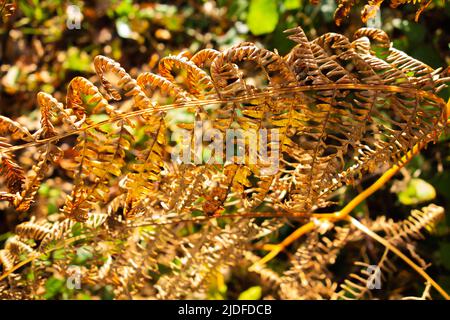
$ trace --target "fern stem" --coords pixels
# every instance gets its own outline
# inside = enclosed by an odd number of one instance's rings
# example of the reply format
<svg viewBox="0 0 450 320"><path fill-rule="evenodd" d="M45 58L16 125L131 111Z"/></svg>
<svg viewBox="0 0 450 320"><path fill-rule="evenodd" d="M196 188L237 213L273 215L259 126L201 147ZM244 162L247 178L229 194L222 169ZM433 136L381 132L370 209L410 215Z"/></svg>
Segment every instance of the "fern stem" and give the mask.
<svg viewBox="0 0 450 320"><path fill-rule="evenodd" d="M287 237L280 243L276 245L274 245L272 250L268 254L258 261L248 268L250 271L255 270L259 267L262 266L275 257L290 244L299 238L303 235L315 229L316 225L312 220L311 222L307 223L296 230Z"/></svg>
<svg viewBox="0 0 450 320"><path fill-rule="evenodd" d="M354 226L372 238L377 241L395 254L411 267L433 286L446 300L450 300L450 296L443 290L441 286L430 277L424 270L405 255L398 249L388 241L372 231L356 219L350 216L345 219L348 221Z"/></svg>
<svg viewBox="0 0 450 320"><path fill-rule="evenodd" d="M316 214L312 217L334 221L347 219L349 215L358 205L383 186L402 168L416 155L418 154L425 144L421 142L419 142L401 158L399 162L386 171L382 176L369 187L352 199L342 210L329 214ZM314 229L316 224L313 222L309 222L298 229L291 234L279 244L274 246L270 252L259 261L250 267L250 269L256 267L256 265L263 265L278 255L286 247L304 234Z"/></svg>
<svg viewBox="0 0 450 320"><path fill-rule="evenodd" d="M33 261L34 260L46 255L54 251L65 248L66 246L75 242L79 240L87 239L90 235L80 235L67 239L65 239L62 243L62 244L46 250L40 254L32 254L31 256L15 265L10 269L6 271L2 274L0 276L0 282L15 271Z"/></svg>
<svg viewBox="0 0 450 320"><path fill-rule="evenodd" d="M416 155L419 154L420 150L426 145L420 141L409 151L402 157L398 163L394 165L389 169L376 181L370 186L354 198L341 210L331 214L320 214L315 216L319 218L325 218L330 220L335 221L346 219L353 210L362 202L382 187L402 168Z"/></svg>

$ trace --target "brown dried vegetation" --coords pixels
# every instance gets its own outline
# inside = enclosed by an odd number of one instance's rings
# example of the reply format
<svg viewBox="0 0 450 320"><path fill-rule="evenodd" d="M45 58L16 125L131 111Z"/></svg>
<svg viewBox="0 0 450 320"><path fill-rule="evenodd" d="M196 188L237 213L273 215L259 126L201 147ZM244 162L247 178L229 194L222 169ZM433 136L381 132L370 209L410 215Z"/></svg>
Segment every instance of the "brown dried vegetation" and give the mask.
<svg viewBox="0 0 450 320"><path fill-rule="evenodd" d="M329 269L345 246L365 246L365 234L351 224L342 226L313 218L314 211L331 205L334 192L341 186L357 182L365 175L386 165L393 166L414 146L434 141L444 129L447 121L446 104L437 94L449 80L441 70L436 70L392 47L388 36L381 30L366 28L356 31L353 41L340 34L329 33L309 41L300 27L286 31L297 45L285 57L250 43L243 43L221 52L210 49L163 58L159 63L159 74L144 73L134 79L116 62L104 56L95 58L95 69L104 90L79 76L69 83L65 104L42 92L37 95L41 116L39 129L30 131L18 122L0 115L0 180L3 186L0 197L18 211L29 211L41 185L50 175L64 176L71 183L62 187L64 203L54 215L39 214L22 223L0 252L1 280L1 298L39 298L44 282L55 273L70 278L69 268L79 248L91 251L93 258L82 267L82 286L97 288L112 285L116 298L204 298L213 275L225 268L252 264L258 259L254 251L288 221L317 222L317 227L299 244L287 270L277 273L265 267L254 268L251 273L261 278L267 297L304 299L311 298L369 298L373 293L363 285L368 276L363 269L368 264L378 264L386 278L395 268L390 249L380 248L377 262L368 263L366 249L361 249L361 261L347 280L338 279ZM280 145L269 145L269 154L280 153L279 171L268 175L263 164L225 162L221 165L206 163L181 163L171 159L171 151L182 142L172 139L172 133L180 127L193 133L198 119L219 131L224 137L228 128L257 129L278 129ZM383 218L362 221L371 231L381 234L390 245L413 252L414 260L425 269L423 261L414 250L414 242L422 237L422 229L431 229L443 214L442 208L430 204L404 221L394 221ZM173 109L186 116L182 119L174 119ZM64 251L63 257L50 256L59 249Z"/></svg>

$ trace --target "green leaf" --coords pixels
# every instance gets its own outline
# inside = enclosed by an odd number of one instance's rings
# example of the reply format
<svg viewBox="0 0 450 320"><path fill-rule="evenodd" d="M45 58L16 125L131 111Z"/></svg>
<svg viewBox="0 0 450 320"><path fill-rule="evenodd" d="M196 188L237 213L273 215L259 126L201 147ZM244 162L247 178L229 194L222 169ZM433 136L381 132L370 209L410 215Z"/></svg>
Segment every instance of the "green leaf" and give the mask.
<svg viewBox="0 0 450 320"><path fill-rule="evenodd" d="M398 198L401 203L405 205L415 205L424 202L430 201L436 197L436 192L434 187L430 184L422 179L417 179L415 178L410 180L405 189L398 193Z"/></svg>
<svg viewBox="0 0 450 320"><path fill-rule="evenodd" d="M61 260L66 258L66 251L63 247L62 249L58 249L53 252L53 259L57 260Z"/></svg>
<svg viewBox="0 0 450 320"><path fill-rule="evenodd" d="M48 197L49 191L50 191L50 187L45 183L42 183L38 191L39 195L46 197Z"/></svg>
<svg viewBox="0 0 450 320"><path fill-rule="evenodd" d="M255 35L260 35L270 33L274 31L278 22L279 18L276 2L271 0L251 0L250 4L249 11L247 18L247 24L251 32Z"/></svg>
<svg viewBox="0 0 450 320"><path fill-rule="evenodd" d="M75 47L72 47L67 50L67 57L63 64L64 68L70 70L78 71L83 72L87 72L91 71L91 61L92 63L90 56L85 52Z"/></svg>
<svg viewBox="0 0 450 320"><path fill-rule="evenodd" d="M56 204L52 202L47 204L47 213L48 215L53 214L57 212L58 212L58 208Z"/></svg>
<svg viewBox="0 0 450 320"><path fill-rule="evenodd" d="M83 225L82 227L81 223L78 222L74 224L71 231L73 236L77 236L82 234L83 230Z"/></svg>
<svg viewBox="0 0 450 320"><path fill-rule="evenodd" d="M49 299L54 298L57 294L61 292L64 287L64 280L55 278L56 277L50 277L46 282L45 284L46 292L44 295L44 299Z"/></svg>
<svg viewBox="0 0 450 320"><path fill-rule="evenodd" d="M102 299L105 300L113 300L114 298L114 290L112 286L108 285L103 288Z"/></svg>
<svg viewBox="0 0 450 320"><path fill-rule="evenodd" d="M13 233L9 232L5 233L0 235L0 241L4 241L8 239L9 237L13 236Z"/></svg>
<svg viewBox="0 0 450 320"><path fill-rule="evenodd" d="M77 299L80 300L92 300L92 298L90 294L88 293L81 293L77 295Z"/></svg>
<svg viewBox="0 0 450 320"><path fill-rule="evenodd" d="M286 10L290 10L297 9L301 8L302 3L301 0L285 0L284 3L284 7Z"/></svg>
<svg viewBox="0 0 450 320"><path fill-rule="evenodd" d="M128 39L134 39L133 31L132 31L128 21L127 19L118 19L116 22L116 30L120 37Z"/></svg>
<svg viewBox="0 0 450 320"><path fill-rule="evenodd" d="M222 300L226 299L226 295L228 288L225 282L224 276L220 273L217 273L215 277L213 277L208 292L208 299L217 300Z"/></svg>
<svg viewBox="0 0 450 320"><path fill-rule="evenodd" d="M254 286L244 291L239 295L238 300L257 300L261 299L262 293L262 288L259 286Z"/></svg>
<svg viewBox="0 0 450 320"><path fill-rule="evenodd" d="M74 264L79 265L86 263L86 261L92 259L93 257L92 248L88 247L82 247L77 250L75 259L74 260Z"/></svg>
<svg viewBox="0 0 450 320"><path fill-rule="evenodd" d="M134 10L133 9L133 1L131 0L124 0L119 3L120 4L116 7L115 12L116 14L121 17L130 15Z"/></svg>

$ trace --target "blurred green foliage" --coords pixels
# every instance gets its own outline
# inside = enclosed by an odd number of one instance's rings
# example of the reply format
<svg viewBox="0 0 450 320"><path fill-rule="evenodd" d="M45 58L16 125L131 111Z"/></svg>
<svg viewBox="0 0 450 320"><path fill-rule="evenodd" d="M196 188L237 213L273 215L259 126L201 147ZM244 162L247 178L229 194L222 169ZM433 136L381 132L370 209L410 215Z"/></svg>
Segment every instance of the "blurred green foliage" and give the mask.
<svg viewBox="0 0 450 320"><path fill-rule="evenodd" d="M239 295L238 300L257 300L261 299L262 293L262 288L259 286L254 286L244 291Z"/></svg>

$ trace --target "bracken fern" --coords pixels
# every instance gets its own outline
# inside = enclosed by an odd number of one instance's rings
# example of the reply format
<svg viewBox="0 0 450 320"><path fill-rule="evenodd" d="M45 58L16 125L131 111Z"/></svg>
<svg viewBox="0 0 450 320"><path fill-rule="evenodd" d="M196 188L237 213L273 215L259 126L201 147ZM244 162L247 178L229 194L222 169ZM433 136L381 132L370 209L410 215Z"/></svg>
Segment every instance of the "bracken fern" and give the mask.
<svg viewBox="0 0 450 320"><path fill-rule="evenodd" d="M77 77L69 83L65 105L46 93L39 93L37 101L41 111L40 128L32 132L14 120L0 116L0 180L4 185L0 197L18 211L29 212L30 220L19 224L0 252L1 280L0 285L2 298L41 298L45 282L52 276L71 278L71 266L78 264L84 290L93 290L113 286L115 298L200 298L206 296L212 279L225 268L253 265L249 272L261 279L267 297L304 299L311 298L369 298L372 294L364 285L368 276L361 267L379 265L386 279L397 262L391 259L406 249L420 265L423 261L414 250L414 241L422 237L421 229L432 227L444 213L442 208L432 205L415 212L406 221L379 220L358 222L345 216L315 214L316 210L332 206L334 192L342 186L357 183L367 174L388 166L401 167L410 153L436 139L445 128L448 115L445 103L437 94L447 83L446 71L436 70L392 47L388 36L381 30L366 28L357 30L352 41L340 34L328 33L310 41L299 26L286 32L296 45L285 57L245 41L222 52L211 49L202 50L193 55L187 52L163 58L159 64L159 74L142 73L135 80L116 62L104 56L95 57L94 65L103 90L85 78ZM227 129L268 130L270 142L275 128L278 133L279 144L268 143L268 155L279 154L278 171L266 171L268 163L236 162L223 157L219 163L210 163L193 153L189 163L172 160L171 153L183 144L195 147L198 123L219 133L214 139L226 141ZM256 254L274 232L291 221L305 224L298 234L311 231L298 245L287 270L277 273L263 265ZM379 261L370 261L362 251L358 268L346 281L338 279L330 269L344 247L362 245L368 232L382 235ZM63 204L55 214L36 213L33 206L42 183L56 174L71 182L62 189ZM172 135L181 128L192 134L189 141L176 140ZM76 263L81 250L89 253L88 262ZM341 227L337 220L352 222ZM417 266L412 260L401 258L410 264ZM249 156L247 149L240 151Z"/></svg>

